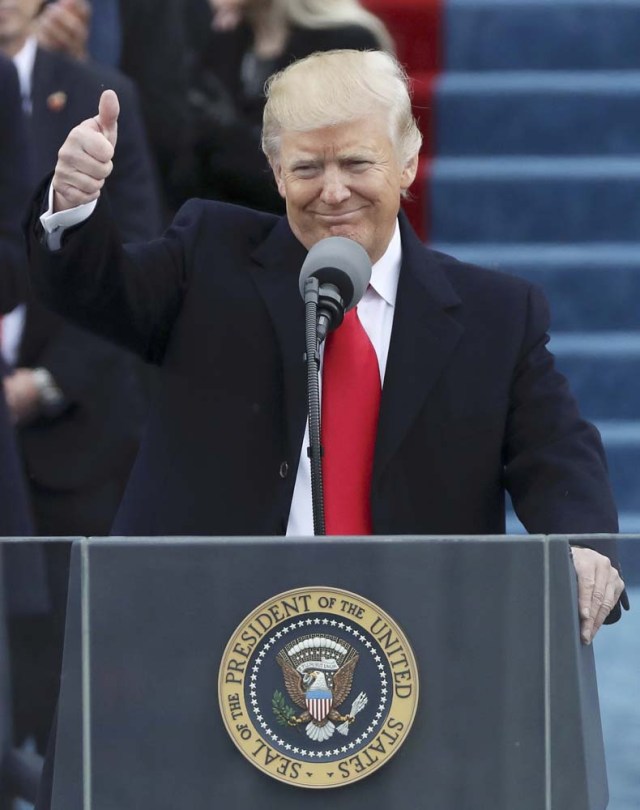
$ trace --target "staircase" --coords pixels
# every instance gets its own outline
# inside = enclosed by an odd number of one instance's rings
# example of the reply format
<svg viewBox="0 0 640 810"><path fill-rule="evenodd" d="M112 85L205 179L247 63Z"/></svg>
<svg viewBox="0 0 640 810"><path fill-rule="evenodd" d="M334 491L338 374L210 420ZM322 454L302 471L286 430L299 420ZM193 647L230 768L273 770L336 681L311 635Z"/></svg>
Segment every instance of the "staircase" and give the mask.
<svg viewBox="0 0 640 810"><path fill-rule="evenodd" d="M463 259L523 276L543 286L552 305L552 346L559 368L567 375L585 416L597 424L605 442L623 532L640 532L640 46L640 0L448 0L442 9L442 73L433 80L433 159L425 182L427 228L432 246Z"/></svg>

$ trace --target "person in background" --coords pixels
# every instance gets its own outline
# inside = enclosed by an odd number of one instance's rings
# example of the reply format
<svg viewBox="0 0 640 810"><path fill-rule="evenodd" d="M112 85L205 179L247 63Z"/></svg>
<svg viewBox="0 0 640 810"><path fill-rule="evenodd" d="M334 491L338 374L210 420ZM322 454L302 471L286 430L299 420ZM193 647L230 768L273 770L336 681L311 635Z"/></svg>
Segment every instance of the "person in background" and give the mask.
<svg viewBox="0 0 640 810"><path fill-rule="evenodd" d="M195 160L194 182L188 195L220 200L245 205L262 210L283 213L284 206L260 146L260 131L265 100L264 85L271 74L314 52L336 49L380 49L393 52L393 42L383 23L362 7L358 0L208 0L211 16L210 30L191 66L189 99L191 104Z"/></svg>
<svg viewBox="0 0 640 810"><path fill-rule="evenodd" d="M23 292L21 304L4 317L3 357L12 370L4 379L5 396L18 434L31 489L31 497L39 535L107 534L123 483L123 476L140 428L141 395L133 381L131 358L111 345L66 323ZM42 4L41 0L18 0L9 4L0 17L0 51L12 58L17 69L28 135L31 190L53 168L67 132L90 114L104 87L115 87L122 98L123 110L117 159L121 164L107 181L124 237L128 242L144 241L160 234L158 199L134 90L129 80L106 67L84 64L40 48L31 33L32 23Z"/></svg>
<svg viewBox="0 0 640 810"><path fill-rule="evenodd" d="M17 436L37 535L55 537L108 534L137 449L145 411L137 360L117 347L65 321L23 290L3 320L2 358L9 369L2 382L7 405ZM0 52L12 59L19 75L22 110L17 115L26 121L29 169L24 178L30 191L53 168L67 132L91 113L104 87L115 87L122 98L123 107L118 154L121 165L107 181L116 204L118 221L128 241L146 240L158 235L160 228L158 196L134 87L127 78L106 67L82 62L39 48L31 28L42 4L41 0L0 0ZM40 752L44 749L57 693L67 584L69 544L45 544L41 550L48 592L47 601L38 608L10 620L15 708L15 732L19 742L33 737ZM23 245L21 263L26 276L26 256ZM18 202L14 209L19 218L22 209Z"/></svg>
<svg viewBox="0 0 640 810"><path fill-rule="evenodd" d="M22 116L19 84L15 68L11 62L0 53L0 183L0 381L4 381L9 371L2 349L4 338L4 315L15 307L22 298L27 284L24 245L20 225L30 190L26 130ZM4 386L0 384L0 537L30 535L33 529L24 477L11 420L4 396Z"/></svg>
<svg viewBox="0 0 640 810"><path fill-rule="evenodd" d="M48 597L40 549L28 544L2 542L2 538L28 536L33 534L26 484L11 420L0 384L0 809L9 810L15 797L34 802L41 763L15 747L14 742L11 691L11 663L8 636L8 621L42 609ZM18 78L12 62L0 53L0 201L0 381L8 371L1 352L3 314L12 309L21 298L26 280L23 239L20 230L20 222L29 193L27 139L22 113Z"/></svg>
<svg viewBox="0 0 640 810"><path fill-rule="evenodd" d="M137 87L143 117L167 211L169 215L184 201L174 179L180 165L185 162L189 143L188 128L186 50L183 26L182 0L60 0L47 3L38 21L37 34L40 45L49 50L63 53L80 60L91 60L118 69L130 78Z"/></svg>

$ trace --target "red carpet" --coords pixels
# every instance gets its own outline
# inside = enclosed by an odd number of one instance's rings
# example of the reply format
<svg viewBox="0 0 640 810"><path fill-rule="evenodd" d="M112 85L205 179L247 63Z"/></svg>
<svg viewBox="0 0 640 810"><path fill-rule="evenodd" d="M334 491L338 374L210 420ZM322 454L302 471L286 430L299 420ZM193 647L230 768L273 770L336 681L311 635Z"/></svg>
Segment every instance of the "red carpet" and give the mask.
<svg viewBox="0 0 640 810"><path fill-rule="evenodd" d="M424 138L418 176L412 188L413 199L404 203L403 207L418 235L425 241L428 237L428 215L426 195L431 161L434 146L432 121L433 109L433 91L436 77L441 68L442 46L441 26L442 0L363 0L363 4L384 22L395 41L399 58L410 76L413 90L413 108Z"/></svg>

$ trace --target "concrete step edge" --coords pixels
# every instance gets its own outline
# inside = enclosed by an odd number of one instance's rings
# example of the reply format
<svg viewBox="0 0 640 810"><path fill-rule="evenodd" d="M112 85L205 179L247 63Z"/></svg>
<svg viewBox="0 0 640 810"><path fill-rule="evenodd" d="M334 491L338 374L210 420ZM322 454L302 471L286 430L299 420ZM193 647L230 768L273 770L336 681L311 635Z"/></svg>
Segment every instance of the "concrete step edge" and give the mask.
<svg viewBox="0 0 640 810"><path fill-rule="evenodd" d="M497 263L516 266L522 263L532 267L537 264L542 269L557 265L559 269L573 269L577 267L608 265L607 272L622 268L637 267L640 271L640 243L599 242L591 243L556 244L552 243L517 243L512 245L503 243L434 243L426 246L460 259L480 264Z"/></svg>
<svg viewBox="0 0 640 810"><path fill-rule="evenodd" d="M448 0L447 9L454 9L458 7L485 8L504 8L512 12L521 9L528 9L534 7L544 8L546 7L552 11L557 8L569 7L573 8L590 7L602 7L602 0ZM613 10L617 7L622 8L640 8L640 0L607 0L607 10Z"/></svg>
<svg viewBox="0 0 640 810"><path fill-rule="evenodd" d="M483 72L454 70L444 72L437 78L435 86L437 94L460 93L469 92L481 94L532 91L565 92L569 95L578 92L601 94L605 93L617 96L636 95L640 90L640 70L538 70L525 69L521 70L488 70Z"/></svg>
<svg viewBox="0 0 640 810"><path fill-rule="evenodd" d="M605 446L609 448L625 447L632 446L640 449L640 420L598 420L595 424L600 432Z"/></svg>
<svg viewBox="0 0 640 810"><path fill-rule="evenodd" d="M445 181L485 181L492 182L505 179L522 180L592 180L607 179L632 183L640 181L640 155L630 157L608 156L555 157L526 155L463 157L437 157L431 162L430 173L432 182Z"/></svg>
<svg viewBox="0 0 640 810"><path fill-rule="evenodd" d="M593 360L598 359L627 359L640 360L640 330L636 332L600 332L596 333L586 332L554 332L551 337L549 345L550 350L558 357L582 357Z"/></svg>

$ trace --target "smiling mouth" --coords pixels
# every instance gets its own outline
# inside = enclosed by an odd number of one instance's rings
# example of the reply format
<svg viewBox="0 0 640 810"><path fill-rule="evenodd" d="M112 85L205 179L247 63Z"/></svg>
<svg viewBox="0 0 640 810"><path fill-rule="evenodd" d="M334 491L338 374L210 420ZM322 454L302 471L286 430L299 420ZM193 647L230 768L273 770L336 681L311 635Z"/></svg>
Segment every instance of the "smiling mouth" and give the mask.
<svg viewBox="0 0 640 810"><path fill-rule="evenodd" d="M328 222L338 222L347 221L357 214L358 214L361 208L343 212L330 212L326 213L322 212L315 212L318 217Z"/></svg>

